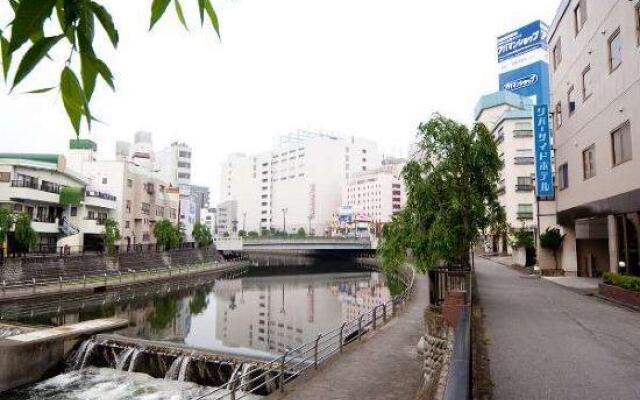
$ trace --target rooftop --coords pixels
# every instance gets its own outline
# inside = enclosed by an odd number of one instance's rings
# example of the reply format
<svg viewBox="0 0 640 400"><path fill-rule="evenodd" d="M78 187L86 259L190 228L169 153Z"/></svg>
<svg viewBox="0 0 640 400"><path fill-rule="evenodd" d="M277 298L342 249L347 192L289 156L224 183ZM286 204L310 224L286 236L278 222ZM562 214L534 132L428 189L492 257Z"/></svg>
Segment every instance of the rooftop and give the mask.
<svg viewBox="0 0 640 400"><path fill-rule="evenodd" d="M526 97L507 91L501 91L482 96L476 106L474 114L474 119L477 121L482 111L502 105L509 105L518 108L522 110L526 110L533 106L532 101Z"/></svg>

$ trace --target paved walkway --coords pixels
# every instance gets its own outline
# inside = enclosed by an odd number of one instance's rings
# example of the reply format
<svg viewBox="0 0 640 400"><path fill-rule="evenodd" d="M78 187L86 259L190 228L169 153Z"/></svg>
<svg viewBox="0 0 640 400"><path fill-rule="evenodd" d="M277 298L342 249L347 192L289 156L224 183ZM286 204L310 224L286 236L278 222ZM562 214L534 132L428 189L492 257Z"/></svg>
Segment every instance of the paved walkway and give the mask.
<svg viewBox="0 0 640 400"><path fill-rule="evenodd" d="M562 399L597 400L608 399L625 400L640 399L640 313L626 310L539 279L522 279L524 275L491 261L477 258L476 267L480 297L486 316L485 325L488 338L491 375L495 385L493 397L497 400L530 399Z"/></svg>
<svg viewBox="0 0 640 400"><path fill-rule="evenodd" d="M307 400L346 400L363 399L372 400L395 399L414 399L420 384L420 363L417 357L416 345L424 329L423 313L428 301L428 279L424 276L417 276L414 297L407 307L405 312L361 344L356 345L326 364L308 379L302 378L285 397L286 399Z"/></svg>

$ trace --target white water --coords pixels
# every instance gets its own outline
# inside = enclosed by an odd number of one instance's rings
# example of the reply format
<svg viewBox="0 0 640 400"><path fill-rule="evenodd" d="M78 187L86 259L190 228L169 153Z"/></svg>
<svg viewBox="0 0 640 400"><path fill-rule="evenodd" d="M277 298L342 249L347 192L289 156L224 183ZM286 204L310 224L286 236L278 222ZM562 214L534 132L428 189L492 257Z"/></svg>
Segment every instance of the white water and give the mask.
<svg viewBox="0 0 640 400"><path fill-rule="evenodd" d="M143 351L136 348L134 351L129 365L128 372L133 372L135 367L136 362L139 354Z"/></svg>
<svg viewBox="0 0 640 400"><path fill-rule="evenodd" d="M178 356L172 363L169 369L165 375L165 380L175 380L179 377L178 376L184 356Z"/></svg>
<svg viewBox="0 0 640 400"><path fill-rule="evenodd" d="M95 340L91 339L87 340L88 344L85 349L84 354L82 357L82 361L79 367L79 369L83 369L84 368L86 363L97 343Z"/></svg>
<svg viewBox="0 0 640 400"><path fill-rule="evenodd" d="M136 348L129 348L127 349L122 351L120 355L116 358L116 364L115 369L120 371L124 370L126 363L134 352Z"/></svg>
<svg viewBox="0 0 640 400"><path fill-rule="evenodd" d="M178 376L178 382L183 382L185 381L187 369L191 359L188 355L183 359Z"/></svg>

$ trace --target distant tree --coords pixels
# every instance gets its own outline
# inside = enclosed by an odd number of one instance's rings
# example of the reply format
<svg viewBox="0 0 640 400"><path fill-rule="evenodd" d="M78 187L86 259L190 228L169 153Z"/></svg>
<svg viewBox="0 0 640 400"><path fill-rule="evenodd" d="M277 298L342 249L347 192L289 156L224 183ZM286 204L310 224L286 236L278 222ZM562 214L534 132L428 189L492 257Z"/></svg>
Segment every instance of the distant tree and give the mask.
<svg viewBox="0 0 640 400"><path fill-rule="evenodd" d="M224 232L223 235L223 237L227 238L231 236L230 235L229 232Z"/></svg>
<svg viewBox="0 0 640 400"><path fill-rule="evenodd" d="M557 255L557 251L562 247L564 239L566 235L561 234L560 230L558 228L554 228L548 227L544 233L540 235L540 243L541 247L552 251L554 256L555 267L556 271L558 268Z"/></svg>
<svg viewBox="0 0 640 400"><path fill-rule="evenodd" d="M155 224L153 228L153 233L156 239L158 244L165 250L169 250L177 247L180 245L181 237L178 227L173 225L168 219L163 219Z"/></svg>
<svg viewBox="0 0 640 400"><path fill-rule="evenodd" d="M37 244L38 235L32 227L31 224L31 217L25 213L21 213L17 215L15 222L15 227L14 231L15 239L18 249L18 253L27 253L31 248Z"/></svg>
<svg viewBox="0 0 640 400"><path fill-rule="evenodd" d="M273 236L274 233L273 230L269 230L264 228L262 229L261 230L261 236L267 238Z"/></svg>
<svg viewBox="0 0 640 400"><path fill-rule="evenodd" d="M119 223L109 217L105 222L105 242L108 254L113 255L115 254L115 243L122 238L121 237L118 224Z"/></svg>
<svg viewBox="0 0 640 400"><path fill-rule="evenodd" d="M247 236L247 232L245 230L241 230L238 232L238 236L242 238L243 238Z"/></svg>
<svg viewBox="0 0 640 400"><path fill-rule="evenodd" d="M296 235L298 238L302 238L306 237L306 233L304 228L301 227L297 230Z"/></svg>
<svg viewBox="0 0 640 400"><path fill-rule="evenodd" d="M213 242L213 238L211 232L207 226L198 222L194 226L192 231L192 235L195 240L198 244L198 246L202 248L210 246Z"/></svg>
<svg viewBox="0 0 640 400"><path fill-rule="evenodd" d="M412 263L417 270L423 272L433 269L443 263L468 264L470 249L479 237L479 233L489 228L504 225L504 211L498 201L497 186L502 165L493 136L483 124L477 124L471 129L460 123L437 114L427 122L420 124L416 156L404 167L403 176L408 194L406 207L394 217L392 222L384 226L382 240L377 250L385 268L392 270L400 267L411 253Z"/></svg>
<svg viewBox="0 0 640 400"><path fill-rule="evenodd" d="M8 209L4 208L0 208L0 249L4 247L4 242L5 244L7 234L10 230L13 225L14 221L14 216L12 212Z"/></svg>
<svg viewBox="0 0 640 400"><path fill-rule="evenodd" d="M247 235L250 238L256 238L260 236L258 232L254 231L249 231Z"/></svg>
<svg viewBox="0 0 640 400"><path fill-rule="evenodd" d="M103 5L104 1L90 0L9 0L7 9L14 15L4 31L0 28L0 61L5 82L13 90L29 75L40 62L46 58L52 60L49 54L56 46L66 44L69 56L60 63L62 68L58 85L34 90L28 93L44 93L59 88L63 105L78 136L83 118L90 129L95 118L90 111L89 105L99 76L111 89L115 91L114 78L107 64L98 57L94 48L95 28L96 21L100 24L114 48L119 44L119 35L111 15ZM204 26L205 14L219 36L219 25L217 15L209 0L197 0L201 26ZM164 14L171 0L153 0L151 6L150 31ZM187 28L186 22L180 0L173 0L178 20ZM18 65L13 75L13 80L9 78L12 62ZM79 65L80 79L74 68ZM54 24L48 22L53 19L58 21ZM28 45L26 52L20 51Z"/></svg>

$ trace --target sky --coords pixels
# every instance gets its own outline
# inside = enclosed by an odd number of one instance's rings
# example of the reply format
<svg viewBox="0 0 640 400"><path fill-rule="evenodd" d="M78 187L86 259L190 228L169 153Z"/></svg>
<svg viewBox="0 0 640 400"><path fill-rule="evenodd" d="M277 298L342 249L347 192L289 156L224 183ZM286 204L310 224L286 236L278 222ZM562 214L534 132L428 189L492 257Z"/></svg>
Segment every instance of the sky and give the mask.
<svg viewBox="0 0 640 400"><path fill-rule="evenodd" d="M385 154L403 156L415 138L416 126L436 112L471 124L473 110L480 96L497 90L496 37L536 19L550 23L561 0L463 0L455 1L395 0L211 0L220 18L221 36L219 40L210 25L200 28L196 0L181 0L190 30L186 31L178 22L173 6L151 32L147 31L151 0L101 1L112 14L120 33L120 44L115 52L99 27L95 51L111 67L116 79L116 92L100 82L92 100L92 111L103 123L82 131L81 136L98 142L100 158L113 159L116 140L132 140L136 130L151 131L157 150L178 139L193 146L192 182L210 187L217 198L220 164L228 153L269 151L274 137L302 129L349 136L354 135L376 140ZM0 82L0 152L33 152L64 153L74 133L65 115L58 91L33 95L24 92L55 85L69 50L61 43L35 71L12 92ZM0 3L0 26L7 26L8 1Z"/></svg>

